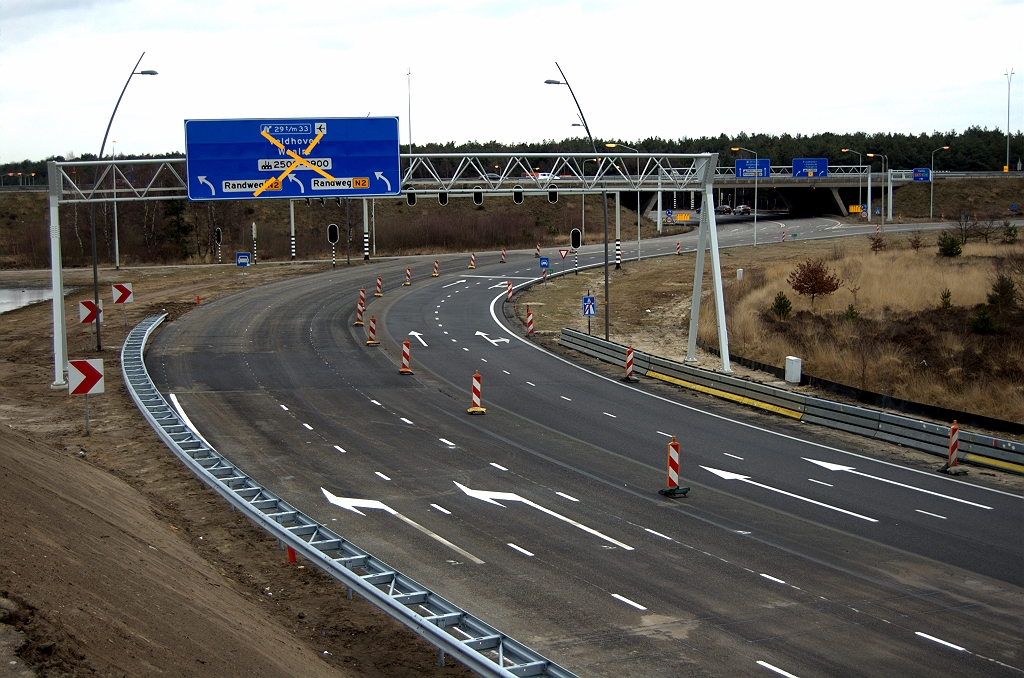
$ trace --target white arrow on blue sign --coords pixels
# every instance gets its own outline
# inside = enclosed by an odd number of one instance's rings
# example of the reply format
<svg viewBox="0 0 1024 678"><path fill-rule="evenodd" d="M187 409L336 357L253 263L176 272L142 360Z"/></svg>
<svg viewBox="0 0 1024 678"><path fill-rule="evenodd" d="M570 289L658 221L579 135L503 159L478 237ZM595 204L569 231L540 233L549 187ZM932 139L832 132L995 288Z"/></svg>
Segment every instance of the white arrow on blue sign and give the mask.
<svg viewBox="0 0 1024 678"><path fill-rule="evenodd" d="M595 296L583 296L582 301L583 317L596 316L596 300Z"/></svg>

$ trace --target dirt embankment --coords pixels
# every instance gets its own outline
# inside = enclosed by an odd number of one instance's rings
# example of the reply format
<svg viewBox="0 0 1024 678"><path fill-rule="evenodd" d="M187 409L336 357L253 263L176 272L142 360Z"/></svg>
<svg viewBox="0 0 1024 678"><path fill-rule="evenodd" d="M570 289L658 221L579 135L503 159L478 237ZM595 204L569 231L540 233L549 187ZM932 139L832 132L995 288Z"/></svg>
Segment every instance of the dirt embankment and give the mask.
<svg viewBox="0 0 1024 678"><path fill-rule="evenodd" d="M43 676L127 676L157 674L189 676L267 675L352 676L472 676L460 665L438 668L436 650L361 598L346 600L344 586L302 561L290 565L275 541L249 523L185 470L144 422L122 386L117 354L127 332L118 309L108 306L103 335L106 393L89 398L91 435L84 435L84 399L48 388L53 379L51 309L48 303L0 315L0 635L0 650L15 648L18 658L2 656L2 665L12 671L24 664ZM134 282L136 302L127 306L129 326L150 313L166 309L174 319L194 306L197 294L205 301L250 286L326 268L322 266L261 265L243 275L231 266L101 271L101 290L108 290L111 281ZM70 357L96 357L87 328L69 323ZM66 284L87 287L67 300L69 322L76 318L77 300L91 296L90 271L69 271ZM2 273L0 279L6 283L42 284L49 273Z"/></svg>

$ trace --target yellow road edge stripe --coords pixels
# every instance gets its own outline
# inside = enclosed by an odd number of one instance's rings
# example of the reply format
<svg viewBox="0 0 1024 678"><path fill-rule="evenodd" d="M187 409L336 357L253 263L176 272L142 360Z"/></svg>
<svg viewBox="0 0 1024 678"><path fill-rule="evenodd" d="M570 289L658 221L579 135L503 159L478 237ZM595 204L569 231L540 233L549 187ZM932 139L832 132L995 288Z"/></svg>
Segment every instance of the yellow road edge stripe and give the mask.
<svg viewBox="0 0 1024 678"><path fill-rule="evenodd" d="M334 182L335 178L323 170L313 165L293 151L289 151L285 152L297 162L301 163L320 174L329 180Z"/></svg>
<svg viewBox="0 0 1024 678"><path fill-rule="evenodd" d="M971 453L965 453L964 459L975 462L987 464L1019 473L1024 474L1024 465L1016 464Z"/></svg>
<svg viewBox="0 0 1024 678"><path fill-rule="evenodd" d="M743 404L774 412L795 419L802 419L803 413L750 398L733 394L666 375L649 370L645 373L651 377L698 391Z"/></svg>

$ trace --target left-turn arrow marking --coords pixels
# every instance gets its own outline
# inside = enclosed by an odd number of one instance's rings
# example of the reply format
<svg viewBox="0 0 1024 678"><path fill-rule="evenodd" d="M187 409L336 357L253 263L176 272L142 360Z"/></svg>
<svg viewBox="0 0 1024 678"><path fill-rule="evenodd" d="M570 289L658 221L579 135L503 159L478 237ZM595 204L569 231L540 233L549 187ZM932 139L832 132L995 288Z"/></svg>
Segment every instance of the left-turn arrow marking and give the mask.
<svg viewBox="0 0 1024 678"><path fill-rule="evenodd" d="M206 175L199 175L198 178L199 182L208 186L211 191L211 195L217 195L213 184L206 179Z"/></svg>
<svg viewBox="0 0 1024 678"><path fill-rule="evenodd" d="M379 180L384 181L387 187L387 192L391 192L392 188L389 180L384 176L383 172L377 171L374 176Z"/></svg>

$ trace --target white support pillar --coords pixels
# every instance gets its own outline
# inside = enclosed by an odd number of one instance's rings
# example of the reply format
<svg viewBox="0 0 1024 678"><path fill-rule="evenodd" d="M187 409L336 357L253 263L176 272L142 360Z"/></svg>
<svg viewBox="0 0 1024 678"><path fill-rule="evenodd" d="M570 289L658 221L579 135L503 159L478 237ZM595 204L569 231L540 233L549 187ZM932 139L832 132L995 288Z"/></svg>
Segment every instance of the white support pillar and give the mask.
<svg viewBox="0 0 1024 678"><path fill-rule="evenodd" d="M713 210L708 210L708 232L711 251L713 281L721 363L720 371L724 373L731 373L728 339L725 314L723 288L716 222ZM706 197L711 198L710 184L706 190Z"/></svg>
<svg viewBox="0 0 1024 678"><path fill-rule="evenodd" d="M893 199L892 170L890 167L888 173L888 195L887 222L893 222Z"/></svg>
<svg viewBox="0 0 1024 678"><path fill-rule="evenodd" d="M49 161L48 166L49 190L49 213L51 257L52 306L53 328L54 363L55 378L50 387L55 390L67 388L65 375L67 364L66 327L64 300L59 212L59 200L61 189L61 180L60 173L54 161Z"/></svg>

